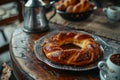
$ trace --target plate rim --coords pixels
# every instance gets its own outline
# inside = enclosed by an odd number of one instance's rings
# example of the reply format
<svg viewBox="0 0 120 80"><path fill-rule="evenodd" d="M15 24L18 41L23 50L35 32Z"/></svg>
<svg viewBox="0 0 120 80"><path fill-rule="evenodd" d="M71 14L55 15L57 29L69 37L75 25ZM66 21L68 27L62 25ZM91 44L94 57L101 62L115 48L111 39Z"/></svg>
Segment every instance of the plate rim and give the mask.
<svg viewBox="0 0 120 80"><path fill-rule="evenodd" d="M40 53L37 52L37 48L39 48L40 46L38 47L38 44L40 44L41 40L45 39L46 36L47 38L50 37L51 35L53 36L54 35L61 31L60 30L56 30L51 32L49 34L47 34L46 35L38 39L37 41L35 42L35 45L34 45L34 51L37 58L44 63L54 68L56 68L56 69L61 69L61 70L70 70L70 71L87 71L87 70L91 70L97 68L97 64L96 65L89 68L79 68L79 69L78 68L74 68L73 66L69 66L69 65L62 65L62 67L61 67L61 64L57 64L50 61L49 61L49 59L46 58L46 60L43 61L43 60L41 60L41 58L40 58ZM84 31L78 31L78 30L62 30L62 31L75 31L80 33L83 33L90 35L94 38L96 37L101 40L100 41L102 40L102 44L104 44L104 47L102 47L103 48L103 54L105 54L105 52L104 52L104 48L106 48L106 46L112 48L105 42L100 37L97 36L92 34ZM106 60L106 59L108 56L106 58L104 57L102 60ZM42 52L42 55L44 55L45 56L44 53ZM102 61L100 60L96 62ZM54 34L54 33L56 33ZM111 52L111 53L113 53ZM100 44L101 45L101 44ZM42 46L42 45L41 45Z"/></svg>

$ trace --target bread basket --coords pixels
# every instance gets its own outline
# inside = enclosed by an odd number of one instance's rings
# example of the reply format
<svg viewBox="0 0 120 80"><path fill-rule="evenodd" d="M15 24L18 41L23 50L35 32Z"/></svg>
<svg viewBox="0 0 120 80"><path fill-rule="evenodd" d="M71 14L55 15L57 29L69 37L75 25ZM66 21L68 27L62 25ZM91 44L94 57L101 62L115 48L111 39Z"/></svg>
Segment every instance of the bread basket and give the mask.
<svg viewBox="0 0 120 80"><path fill-rule="evenodd" d="M82 21L87 19L87 17L88 19L91 14L92 14L93 10L89 10L85 12L77 13L66 13L65 11L61 11L57 10L57 13L63 18L70 21Z"/></svg>
<svg viewBox="0 0 120 80"><path fill-rule="evenodd" d="M90 4L89 9L84 11L85 12L81 11L78 13L74 12L70 13L71 11L70 9L70 12L66 12L65 10L61 10L56 8L57 11L56 12L63 18L70 21L83 21L87 19L88 19L95 9L96 7L97 9L97 5L95 1L93 0L89 0L90 2ZM60 3L59 2L59 4L60 4ZM57 3L57 5L58 5L58 4Z"/></svg>

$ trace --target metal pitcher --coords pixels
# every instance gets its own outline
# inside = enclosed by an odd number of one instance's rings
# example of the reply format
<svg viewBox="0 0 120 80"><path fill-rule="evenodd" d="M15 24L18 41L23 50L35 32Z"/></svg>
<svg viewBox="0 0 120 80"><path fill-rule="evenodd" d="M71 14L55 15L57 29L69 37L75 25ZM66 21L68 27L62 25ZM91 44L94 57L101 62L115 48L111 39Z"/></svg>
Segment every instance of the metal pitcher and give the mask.
<svg viewBox="0 0 120 80"><path fill-rule="evenodd" d="M29 0L25 3L24 16L24 31L27 32L43 32L49 30L49 20L56 14L56 10L54 6L53 7L54 2L51 2L47 4L45 3L41 0ZM47 19L46 14L46 13L50 11L53 10L53 13L49 19Z"/></svg>

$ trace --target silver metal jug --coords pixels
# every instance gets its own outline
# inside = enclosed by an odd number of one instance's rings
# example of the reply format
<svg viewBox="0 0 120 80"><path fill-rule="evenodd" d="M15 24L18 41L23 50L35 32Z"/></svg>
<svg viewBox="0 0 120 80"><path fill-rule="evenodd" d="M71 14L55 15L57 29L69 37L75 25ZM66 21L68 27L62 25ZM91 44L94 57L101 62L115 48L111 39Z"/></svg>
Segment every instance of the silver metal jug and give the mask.
<svg viewBox="0 0 120 80"><path fill-rule="evenodd" d="M28 0L25 5L25 9L24 12L25 10L24 15L24 31L27 32L43 32L49 30L49 20L56 14L56 10L54 6L53 7L54 2L49 2L51 3L46 4L41 0ZM53 13L49 19L47 19L46 14L49 10L50 11L53 10Z"/></svg>

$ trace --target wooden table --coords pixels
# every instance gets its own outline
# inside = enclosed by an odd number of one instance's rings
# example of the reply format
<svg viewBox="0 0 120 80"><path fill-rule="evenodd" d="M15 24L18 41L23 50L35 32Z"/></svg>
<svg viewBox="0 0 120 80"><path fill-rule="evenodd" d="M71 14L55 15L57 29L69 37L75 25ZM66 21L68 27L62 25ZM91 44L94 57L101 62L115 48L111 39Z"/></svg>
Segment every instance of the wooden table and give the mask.
<svg viewBox="0 0 120 80"><path fill-rule="evenodd" d="M79 72L75 71L71 71L55 69L45 64L37 59L34 53L34 51L33 47L35 43L35 41L46 34L48 32L40 33L27 33L23 31L23 28L21 24L18 29L15 30L11 39L10 48L10 54L12 62L13 68L14 73L17 79L18 80L100 80L99 77L99 69L97 68L92 70L86 71L81 71L83 72L77 71ZM65 29L65 26L64 28L59 26L58 29ZM53 30L57 29L55 28L51 29ZM56 25L52 25L50 26L54 26Z"/></svg>

